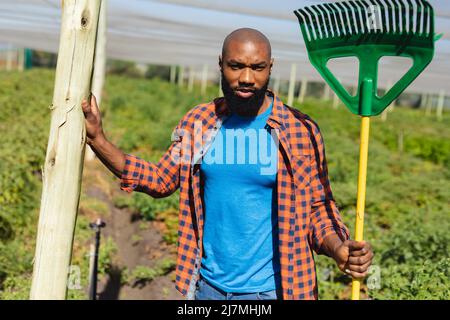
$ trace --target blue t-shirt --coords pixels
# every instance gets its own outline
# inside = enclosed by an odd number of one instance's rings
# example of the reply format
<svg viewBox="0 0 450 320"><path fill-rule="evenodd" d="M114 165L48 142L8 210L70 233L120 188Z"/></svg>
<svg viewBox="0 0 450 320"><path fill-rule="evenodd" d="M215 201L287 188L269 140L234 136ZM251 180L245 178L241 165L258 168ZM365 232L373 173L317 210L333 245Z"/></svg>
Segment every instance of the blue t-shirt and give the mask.
<svg viewBox="0 0 450 320"><path fill-rule="evenodd" d="M249 293L274 290L280 279L280 270L278 248L278 232L276 179L278 154L278 146L270 131L266 126L266 122L272 110L273 100L271 106L262 114L252 117L244 117L234 114L225 120L202 161L201 172L204 183L204 209L205 215L203 245L204 249L200 272L207 281L226 292Z"/></svg>

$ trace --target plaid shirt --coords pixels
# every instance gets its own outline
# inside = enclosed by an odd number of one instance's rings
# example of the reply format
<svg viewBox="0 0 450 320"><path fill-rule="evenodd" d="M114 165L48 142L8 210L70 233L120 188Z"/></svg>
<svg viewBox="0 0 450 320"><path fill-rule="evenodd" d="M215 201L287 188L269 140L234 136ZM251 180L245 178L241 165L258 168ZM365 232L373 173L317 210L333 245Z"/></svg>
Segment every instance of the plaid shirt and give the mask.
<svg viewBox="0 0 450 320"><path fill-rule="evenodd" d="M273 92L267 92L274 97L274 106L266 124L277 131L279 144L277 178L279 238L278 245L280 254L281 278L284 299L317 299L317 283L313 253L321 254L321 246L325 237L335 233L343 240L350 238L348 230L342 222L332 194L328 177L323 140L317 124L306 115L297 110L285 105ZM201 175L199 170L202 156L208 148L223 122L230 113L223 97L212 102L199 105L188 112L179 122L172 135L172 144L158 163L151 163L131 155L126 155L126 162L121 181L121 189L130 192L134 191L144 192L156 198L168 196L180 188L176 280L176 288L189 299L193 298L198 279L202 252L202 242L204 219Z"/></svg>

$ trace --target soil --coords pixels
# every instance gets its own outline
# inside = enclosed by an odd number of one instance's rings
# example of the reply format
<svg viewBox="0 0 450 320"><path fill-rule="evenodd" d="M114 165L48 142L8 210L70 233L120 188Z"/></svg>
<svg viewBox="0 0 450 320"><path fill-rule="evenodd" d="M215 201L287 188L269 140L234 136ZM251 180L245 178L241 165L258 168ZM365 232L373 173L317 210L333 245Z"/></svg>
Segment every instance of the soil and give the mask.
<svg viewBox="0 0 450 320"><path fill-rule="evenodd" d="M98 287L98 300L183 300L184 298L175 288L175 276L173 271L149 281L138 283L126 283L123 279L124 272L132 270L138 266L154 267L160 260L169 258L176 262L176 250L175 245L167 244L163 239L161 231L163 227L161 221L146 221L138 214L131 212L128 208L115 208L113 200L115 196L125 194L119 189L119 179L110 179L111 175L98 159L94 159L85 165L83 188L86 195L101 201L107 205L109 213L101 218L107 224L102 230L102 241L111 236L117 248L117 253L113 260L113 263L108 275L99 280Z"/></svg>

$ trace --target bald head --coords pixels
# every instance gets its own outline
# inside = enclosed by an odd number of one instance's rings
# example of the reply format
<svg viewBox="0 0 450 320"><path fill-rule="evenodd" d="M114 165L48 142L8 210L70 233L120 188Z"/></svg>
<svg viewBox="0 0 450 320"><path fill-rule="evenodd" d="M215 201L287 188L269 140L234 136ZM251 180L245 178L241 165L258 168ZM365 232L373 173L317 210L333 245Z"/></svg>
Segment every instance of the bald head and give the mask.
<svg viewBox="0 0 450 320"><path fill-rule="evenodd" d="M270 43L268 39L264 34L257 30L249 28L240 28L230 33L224 40L222 50L222 57L224 60L233 44L237 43L244 44L252 44L259 47L264 50L270 60L271 56L271 47Z"/></svg>

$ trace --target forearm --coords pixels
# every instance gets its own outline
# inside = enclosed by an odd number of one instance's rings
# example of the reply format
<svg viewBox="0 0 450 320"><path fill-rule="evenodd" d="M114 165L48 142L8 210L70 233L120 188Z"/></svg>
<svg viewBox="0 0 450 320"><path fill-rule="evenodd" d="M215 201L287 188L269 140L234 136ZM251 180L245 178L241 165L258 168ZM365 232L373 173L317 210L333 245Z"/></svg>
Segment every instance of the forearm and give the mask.
<svg viewBox="0 0 450 320"><path fill-rule="evenodd" d="M115 175L120 179L124 169L125 163L125 155L122 151L109 141L108 141L104 135L103 135L90 142L90 146L97 156L108 169Z"/></svg>
<svg viewBox="0 0 450 320"><path fill-rule="evenodd" d="M336 234L331 234L327 236L324 239L320 248L320 251L324 253L326 255L336 260L336 249L340 246L341 246L343 242L340 237Z"/></svg>

